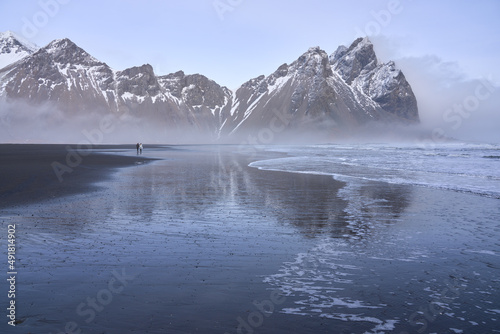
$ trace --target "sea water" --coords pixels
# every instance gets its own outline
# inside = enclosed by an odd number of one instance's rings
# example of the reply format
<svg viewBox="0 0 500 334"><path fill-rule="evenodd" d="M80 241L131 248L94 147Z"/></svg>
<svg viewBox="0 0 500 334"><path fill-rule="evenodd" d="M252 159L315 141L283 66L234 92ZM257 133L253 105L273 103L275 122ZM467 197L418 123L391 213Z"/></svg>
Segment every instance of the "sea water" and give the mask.
<svg viewBox="0 0 500 334"><path fill-rule="evenodd" d="M357 179L388 182L394 184L408 184L464 192L468 192L489 197L500 198L500 145L490 144L476 144L454 143L438 145L394 145L382 144L348 145L317 145L288 147L284 146L276 147L271 150L289 153L290 157L255 162L249 165L260 169L331 175L340 180Z"/></svg>
<svg viewBox="0 0 500 334"><path fill-rule="evenodd" d="M323 145L266 147L267 150L286 153L286 157L255 161L249 166L265 170L328 175L346 184L336 195L345 200L344 216L336 218L345 222L345 233L340 236L319 238L315 246L308 251L296 254L292 261L284 263L276 273L265 277L264 281L283 292L295 305L282 309L281 313L313 319L335 319L346 325L338 332L361 333L500 333L500 227L500 145L455 143L431 146L374 144L366 145Z"/></svg>

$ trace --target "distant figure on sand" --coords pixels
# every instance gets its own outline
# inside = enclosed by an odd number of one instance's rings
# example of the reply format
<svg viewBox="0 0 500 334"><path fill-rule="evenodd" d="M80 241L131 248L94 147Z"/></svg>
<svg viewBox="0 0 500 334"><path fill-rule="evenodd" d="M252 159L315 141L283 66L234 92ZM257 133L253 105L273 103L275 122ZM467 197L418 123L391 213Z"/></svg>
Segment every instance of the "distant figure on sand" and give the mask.
<svg viewBox="0 0 500 334"><path fill-rule="evenodd" d="M139 154L139 149L140 145L138 142L136 145L137 154Z"/></svg>
<svg viewBox="0 0 500 334"><path fill-rule="evenodd" d="M141 143L139 143L139 153L142 154L143 148L143 144Z"/></svg>

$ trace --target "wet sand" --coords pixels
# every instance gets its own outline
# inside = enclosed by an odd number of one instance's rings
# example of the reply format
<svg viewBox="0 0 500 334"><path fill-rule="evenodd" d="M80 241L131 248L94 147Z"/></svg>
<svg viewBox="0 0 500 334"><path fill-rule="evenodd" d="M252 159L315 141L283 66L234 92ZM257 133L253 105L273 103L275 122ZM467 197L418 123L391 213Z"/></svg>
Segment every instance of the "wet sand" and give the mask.
<svg viewBox="0 0 500 334"><path fill-rule="evenodd" d="M17 305L20 324L15 328L0 323L1 333L147 333L411 333L426 327L422 332L449 332L453 328L469 333L490 332L496 323L499 296L498 225L500 214L497 200L464 194L371 182L358 186L348 185L325 176L264 171L248 167L249 162L280 155L267 152L241 152L235 147L206 147L186 146L173 149L154 148L137 157L134 150L109 150L108 154L84 157L82 172L74 181L60 182L47 170L28 188L33 196L6 200L16 204L4 206L1 219L3 231L10 224L16 224L18 249ZM38 184L47 184L56 197L49 199L38 196ZM56 155L49 149L44 161L53 161ZM445 287L454 294L443 294ZM8 291L3 281L0 290ZM427 318L419 314L427 309Z"/></svg>
<svg viewBox="0 0 500 334"><path fill-rule="evenodd" d="M89 191L97 182L105 180L115 168L130 166L147 162L148 158L141 156L126 156L105 154L106 151L121 152L129 152L133 149L133 145L114 145L110 146L102 145L93 146L91 149L68 145L42 145L0 144L0 168L2 176L0 180L0 209L20 205L25 205L37 201L44 201L48 199Z"/></svg>

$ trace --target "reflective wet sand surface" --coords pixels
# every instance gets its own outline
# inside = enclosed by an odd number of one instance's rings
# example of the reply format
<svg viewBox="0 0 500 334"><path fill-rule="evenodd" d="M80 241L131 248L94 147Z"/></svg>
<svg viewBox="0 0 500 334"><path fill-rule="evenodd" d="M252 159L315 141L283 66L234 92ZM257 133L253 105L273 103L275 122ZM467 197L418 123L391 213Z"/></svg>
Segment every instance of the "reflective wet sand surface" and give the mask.
<svg viewBox="0 0 500 334"><path fill-rule="evenodd" d="M500 321L500 274L499 209L498 200L451 192L373 182L346 184L325 176L266 171L248 167L251 161L280 156L269 152L239 152L239 147L187 147L145 149L144 156L161 159L150 162L140 161L112 173L109 178L95 184L92 191L4 209L1 220L4 231L8 224L16 224L18 249L18 318L24 321L15 328L1 324L2 333L61 333L198 333L391 333L494 332ZM135 155L135 150L115 154Z"/></svg>

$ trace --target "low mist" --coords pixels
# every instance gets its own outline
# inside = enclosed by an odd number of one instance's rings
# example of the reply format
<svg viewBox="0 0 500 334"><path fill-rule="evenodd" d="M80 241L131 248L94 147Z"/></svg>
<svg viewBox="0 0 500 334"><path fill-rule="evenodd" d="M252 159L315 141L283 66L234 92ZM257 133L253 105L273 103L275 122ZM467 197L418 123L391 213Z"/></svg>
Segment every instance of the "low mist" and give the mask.
<svg viewBox="0 0 500 334"><path fill-rule="evenodd" d="M497 128L500 123L500 87L498 83L498 79L487 73L484 77L471 78L458 62L446 61L434 55L430 55L415 57L404 57L399 54L404 45L412 42L405 39L396 39L381 36L372 37L377 54L385 61L394 59L397 67L401 69L412 88L417 98L422 127L433 133L434 138L443 137L466 141L500 143L500 133Z"/></svg>
<svg viewBox="0 0 500 334"><path fill-rule="evenodd" d="M455 63L445 62L434 56L418 57L398 59L398 66L404 69L405 76L410 83L417 98L422 125L434 133L434 136L442 136L455 138L459 140L496 143L500 142L500 135L498 129L500 122L500 89L494 82L494 77L488 77L477 79L468 79Z"/></svg>
<svg viewBox="0 0 500 334"><path fill-rule="evenodd" d="M142 119L129 114L123 114L119 116L111 112L98 112L67 115L49 103L39 106L35 106L21 102L9 103L3 102L0 109L0 143L43 143L66 144L134 144L138 142L153 144L177 144L210 143L216 141L213 134L172 127L160 120Z"/></svg>
<svg viewBox="0 0 500 334"><path fill-rule="evenodd" d="M451 140L494 143L500 142L498 127L500 123L500 90L490 79L474 80L467 80L456 74L453 68L434 57L406 58L398 61L413 89L418 101L421 124L409 124L373 122L357 127L344 127L336 125L332 119L303 125L300 129L288 127L282 131L276 131L269 127L251 129L229 136L218 138L214 132L195 130L194 126L182 128L172 127L167 121L146 119L127 114L119 117L111 112L96 112L77 115L67 115L49 104L35 106L25 103L2 103L0 110L0 143L53 143L76 144L133 144L140 142L151 144L227 144L250 145L288 144L346 143L435 143Z"/></svg>

